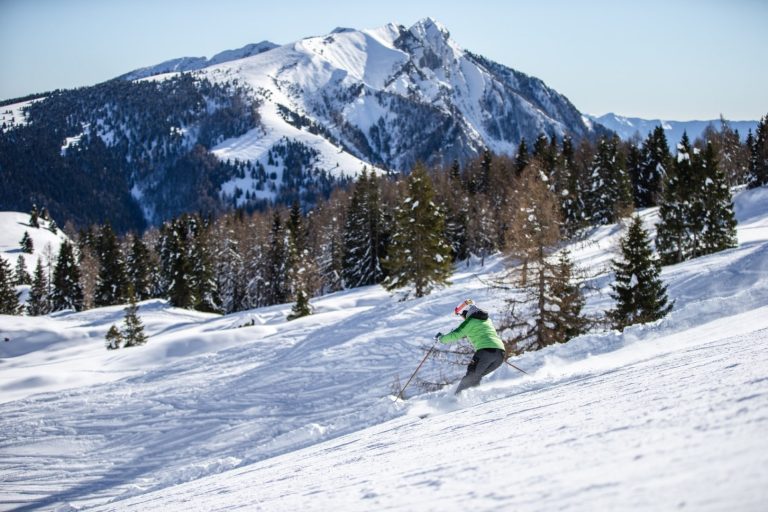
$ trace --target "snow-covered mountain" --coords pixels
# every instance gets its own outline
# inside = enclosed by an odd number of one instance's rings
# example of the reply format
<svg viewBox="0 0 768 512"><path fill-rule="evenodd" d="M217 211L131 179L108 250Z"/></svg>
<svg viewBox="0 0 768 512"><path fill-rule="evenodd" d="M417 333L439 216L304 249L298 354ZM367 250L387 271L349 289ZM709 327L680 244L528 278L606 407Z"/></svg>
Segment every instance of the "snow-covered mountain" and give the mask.
<svg viewBox="0 0 768 512"><path fill-rule="evenodd" d="M245 59L207 68L199 72L211 78L225 80L237 79L248 84L264 102L261 110L265 131L258 139L268 139L271 132L284 132L286 124L315 133L315 137L329 141L358 158L377 166L407 171L419 160L429 163L463 161L478 154L484 146L498 153L512 154L522 138L533 140L541 133L560 136L568 132L576 139L592 134L591 126L565 97L548 87L541 81L462 49L439 22L426 17L409 28L392 24L372 30L337 29L325 36L307 38ZM228 141L213 151L222 157L255 158L253 134L247 134L238 140Z"/></svg>
<svg viewBox="0 0 768 512"><path fill-rule="evenodd" d="M450 286L420 299L401 302L376 285L312 299L315 314L287 323L290 305L272 306L222 317L171 308L161 301L142 302L139 312L150 338L146 346L107 352L103 338L109 326L123 319L121 306L34 317L0 317L0 365L0 508L19 510L384 510L668 510L672 509L762 511L768 495L768 188L741 192L734 198L740 247L665 268L662 276L676 305L670 315L656 323L584 336L511 361L531 375L504 366L456 402L450 399L451 389L425 394L412 384L406 403L393 403L390 396L414 371L434 333L454 326L453 306L470 296L499 320L505 295L486 284L503 269L501 259L457 267ZM589 271L587 308L592 312L610 308L608 265L622 233L621 225L604 226L570 248L573 260ZM429 360L418 375L428 380L460 376L463 369ZM659 218L656 209L639 212L650 230Z"/></svg>
<svg viewBox="0 0 768 512"><path fill-rule="evenodd" d="M259 43L249 44L241 48L233 50L226 50L215 55L209 59L205 57L184 57L173 59L154 65L138 69L117 77L126 80L135 80L166 73L183 72L188 72L197 70L214 65L244 58L270 50L278 46L277 44L267 41L263 41Z"/></svg>
<svg viewBox="0 0 768 512"><path fill-rule="evenodd" d="M633 117L627 117L612 113L609 113L598 117L594 116L587 117L615 132L624 140L628 140L638 134L642 140L658 126L663 126L670 150L674 150L682 138L683 133L687 133L690 140L693 141L700 137L705 129L710 125L719 131L721 127L721 120L690 121L652 120ZM746 139L747 134L751 129L754 134L758 121L733 121L727 120L728 124L731 129L738 131L742 141Z"/></svg>
<svg viewBox="0 0 768 512"><path fill-rule="evenodd" d="M131 72L112 81L3 107L9 120L0 133L0 164L9 175L5 194L0 190L0 200L7 209L27 211L31 195L63 218L82 226L108 217L119 231L144 228L143 224L155 224L186 211L220 212L233 206L258 207L269 201L289 203L298 198L307 204L365 168L408 172L419 161L430 165L469 161L486 147L499 154L514 154L522 138L531 141L543 133L551 136L594 137L605 129L583 116L566 97L546 86L542 81L462 49L439 22L426 18L409 27L392 24L371 30L337 29L329 34L279 46L265 42L206 58L181 58ZM60 183L79 182L81 197L62 192Z"/></svg>

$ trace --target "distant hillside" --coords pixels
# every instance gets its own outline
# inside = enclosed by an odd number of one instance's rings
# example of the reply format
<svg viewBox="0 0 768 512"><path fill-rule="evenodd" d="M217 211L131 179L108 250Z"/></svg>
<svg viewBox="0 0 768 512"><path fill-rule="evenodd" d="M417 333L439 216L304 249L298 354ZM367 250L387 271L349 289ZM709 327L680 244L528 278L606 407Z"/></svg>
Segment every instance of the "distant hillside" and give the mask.
<svg viewBox="0 0 768 512"><path fill-rule="evenodd" d="M589 116L590 118L618 134L623 140L627 140L639 133L640 138L645 138L657 125L664 128L667 140L671 150L675 149L677 144L682 138L683 133L687 133L691 142L700 136L709 125L719 129L721 125L721 120L689 121L649 120L640 118L623 117L613 113L609 113L599 117ZM738 131L742 141L745 140L749 130L755 131L758 121L728 121L730 128Z"/></svg>

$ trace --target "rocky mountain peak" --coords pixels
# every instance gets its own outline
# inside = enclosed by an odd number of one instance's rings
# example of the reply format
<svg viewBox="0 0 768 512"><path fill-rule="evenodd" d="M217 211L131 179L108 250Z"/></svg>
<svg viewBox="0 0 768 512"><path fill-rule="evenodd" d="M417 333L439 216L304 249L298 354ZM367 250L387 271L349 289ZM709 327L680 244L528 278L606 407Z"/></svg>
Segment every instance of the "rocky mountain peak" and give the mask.
<svg viewBox="0 0 768 512"><path fill-rule="evenodd" d="M420 67L434 70L441 67L445 67L445 62L450 62L463 55L463 51L450 37L450 33L445 26L431 18L424 18L406 30L401 32L401 36L395 41L395 47L413 56L414 60Z"/></svg>

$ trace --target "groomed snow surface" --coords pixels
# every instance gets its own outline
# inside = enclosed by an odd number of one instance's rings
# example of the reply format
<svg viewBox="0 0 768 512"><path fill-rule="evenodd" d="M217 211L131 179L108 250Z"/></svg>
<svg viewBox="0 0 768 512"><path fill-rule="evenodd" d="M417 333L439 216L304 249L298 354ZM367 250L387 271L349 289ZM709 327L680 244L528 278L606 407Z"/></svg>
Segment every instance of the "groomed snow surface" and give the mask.
<svg viewBox="0 0 768 512"><path fill-rule="evenodd" d="M314 299L315 315L286 323L290 305L265 308L222 317L174 309L160 300L141 303L140 313L150 337L147 346L107 352L103 338L109 326L122 320L121 306L38 318L0 316L0 356L0 510L321 510L764 510L768 499L768 189L740 192L736 198L740 248L665 268L663 276L676 303L673 313L657 323L590 335L512 360L527 376L506 365L457 400L450 387L430 394L409 387L406 402L393 402L390 395L412 374L436 332L453 328L452 307L469 296L500 319L504 297L485 283L503 268L501 260L457 267L452 285L424 298L402 302L379 287L367 287ZM596 230L588 241L573 245L572 257L593 274L587 308L592 312L610 307L610 276L603 272L622 233L619 225ZM463 368L429 361L418 374L426 379L461 376ZM655 210L641 212L649 227L657 220Z"/></svg>

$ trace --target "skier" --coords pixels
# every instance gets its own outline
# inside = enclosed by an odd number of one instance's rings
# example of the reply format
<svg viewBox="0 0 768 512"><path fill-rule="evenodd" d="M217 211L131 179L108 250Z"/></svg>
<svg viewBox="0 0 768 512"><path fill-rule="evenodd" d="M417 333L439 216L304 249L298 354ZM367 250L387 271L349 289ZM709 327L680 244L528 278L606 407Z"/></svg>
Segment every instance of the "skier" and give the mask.
<svg viewBox="0 0 768 512"><path fill-rule="evenodd" d="M503 363L506 353L503 343L499 337L487 313L476 306L471 299L467 299L456 307L454 312L457 316L461 316L464 320L457 328L447 334L438 333L434 338L438 341L445 344L452 343L466 337L474 347L475 351L471 362L468 366L466 374L462 379L454 394L458 394L465 389L476 386L480 383L481 379L495 370Z"/></svg>

